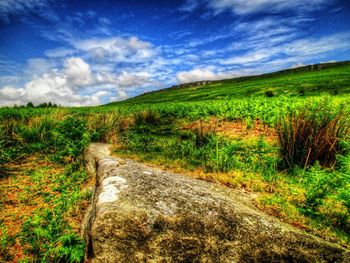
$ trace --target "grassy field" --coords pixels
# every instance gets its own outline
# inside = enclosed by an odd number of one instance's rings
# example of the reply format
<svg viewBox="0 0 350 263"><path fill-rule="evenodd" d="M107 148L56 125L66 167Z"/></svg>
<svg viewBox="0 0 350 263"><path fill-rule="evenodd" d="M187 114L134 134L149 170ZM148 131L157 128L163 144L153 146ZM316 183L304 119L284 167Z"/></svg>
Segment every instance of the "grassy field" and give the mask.
<svg viewBox="0 0 350 263"><path fill-rule="evenodd" d="M317 96L321 93L336 94L346 94L350 93L350 62L342 62L340 63L335 63L319 65L287 70L269 74L216 81L203 85L184 84L180 86L141 95L122 102L113 103L110 105L127 104L150 103L189 101L221 99L241 98L245 99L249 97L263 96L268 92L271 96L278 95L298 96L302 95L309 96Z"/></svg>
<svg viewBox="0 0 350 263"><path fill-rule="evenodd" d="M114 154L131 158L206 180L245 190L254 194L256 207L299 228L313 233L325 239L350 247L350 140L349 136L350 66L346 63L310 71L300 69L264 76L214 82L208 85L173 88L137 97L126 101L98 107L84 108L0 108L0 148L1 180L0 189L4 194L0 204L4 208L0 220L1 241L0 254L3 261L14 259L19 250L24 260L46 260L80 262L85 246L77 234L81 215L75 210L87 202L91 194L84 190L91 180L85 172L82 157L85 147L91 142L105 142L114 144ZM25 212L19 213L17 207L26 208ZM19 222L14 229L13 222ZM17 187L13 194L10 189Z"/></svg>

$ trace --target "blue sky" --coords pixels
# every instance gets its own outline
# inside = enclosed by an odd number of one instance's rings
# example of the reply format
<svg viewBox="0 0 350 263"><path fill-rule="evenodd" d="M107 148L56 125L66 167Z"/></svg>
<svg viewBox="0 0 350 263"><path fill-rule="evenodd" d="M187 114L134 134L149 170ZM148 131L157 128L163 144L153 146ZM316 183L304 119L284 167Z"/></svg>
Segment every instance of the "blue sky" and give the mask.
<svg viewBox="0 0 350 263"><path fill-rule="evenodd" d="M0 106L24 104L31 100L35 104L49 101L68 106L97 105L130 97L149 91L167 87L175 84L200 80L210 80L257 74L314 63L334 61L350 60L350 0L217 0L141 1L131 0L123 1L101 0L97 1L87 0L0 0Z"/></svg>

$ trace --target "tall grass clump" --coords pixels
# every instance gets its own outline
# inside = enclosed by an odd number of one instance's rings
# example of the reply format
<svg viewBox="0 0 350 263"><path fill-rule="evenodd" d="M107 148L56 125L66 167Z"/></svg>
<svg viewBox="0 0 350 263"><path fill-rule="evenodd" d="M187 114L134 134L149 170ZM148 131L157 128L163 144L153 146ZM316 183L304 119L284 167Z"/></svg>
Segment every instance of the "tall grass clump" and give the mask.
<svg viewBox="0 0 350 263"><path fill-rule="evenodd" d="M350 124L345 105L334 105L328 97L301 109L297 109L287 114L279 120L277 127L277 131L281 149L282 161L282 168L289 169L298 166L304 168L314 164L317 160L322 167L334 167L337 159L337 155L342 154L347 150L342 142L348 139L350 127Z"/></svg>
<svg viewBox="0 0 350 263"><path fill-rule="evenodd" d="M161 118L159 113L155 111L149 110L142 110L144 111L136 112L134 115L135 124L138 125L146 125L144 124L153 125L157 125L161 123Z"/></svg>
<svg viewBox="0 0 350 263"><path fill-rule="evenodd" d="M123 124L123 120L119 114L111 112L113 113L105 113L93 114L88 117L88 122L89 130L91 134L91 141L98 142L108 143L109 142L117 142L118 131L122 129Z"/></svg>

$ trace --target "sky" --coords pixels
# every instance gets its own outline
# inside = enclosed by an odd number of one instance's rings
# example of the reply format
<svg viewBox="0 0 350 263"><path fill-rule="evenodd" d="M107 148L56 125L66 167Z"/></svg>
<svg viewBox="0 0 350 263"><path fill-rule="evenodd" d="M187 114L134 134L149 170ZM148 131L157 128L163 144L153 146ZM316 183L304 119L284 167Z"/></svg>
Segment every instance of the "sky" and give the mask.
<svg viewBox="0 0 350 263"><path fill-rule="evenodd" d="M147 92L178 84L200 80L212 80L264 73L311 64L334 61L350 60L350 0L159 0L151 1L129 0L0 0L0 106L23 105L30 101L37 105L48 101L65 106L82 106L99 105L114 101L123 100Z"/></svg>

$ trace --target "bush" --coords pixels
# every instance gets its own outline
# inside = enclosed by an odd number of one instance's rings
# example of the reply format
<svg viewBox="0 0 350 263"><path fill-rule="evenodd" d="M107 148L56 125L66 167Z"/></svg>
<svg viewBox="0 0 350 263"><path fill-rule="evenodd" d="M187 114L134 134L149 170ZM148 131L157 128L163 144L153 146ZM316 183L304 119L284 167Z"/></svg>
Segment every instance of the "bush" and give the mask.
<svg viewBox="0 0 350 263"><path fill-rule="evenodd" d="M303 179L302 183L305 189L305 205L302 209L303 213L316 219L319 219L334 227L344 231L350 231L350 203L349 199L350 195L348 189L350 182L350 177L337 171L328 171L321 168L318 162L307 171L299 175L304 178Z"/></svg>
<svg viewBox="0 0 350 263"><path fill-rule="evenodd" d="M70 116L60 123L55 132L55 147L56 149L54 157L55 160L61 162L72 162L79 161L82 159L85 149L89 143L90 139L88 131L87 124L86 120L77 118Z"/></svg>
<svg viewBox="0 0 350 263"><path fill-rule="evenodd" d="M343 105L335 107L326 99L313 106L307 106L298 112L295 110L286 116L280 119L277 128L278 136L281 148L282 162L282 168L291 168L295 166L306 167L313 164L318 160L322 167L334 167L337 155L344 153L346 149L342 145L342 140L346 139L349 133L350 123L347 119Z"/></svg>
<svg viewBox="0 0 350 263"><path fill-rule="evenodd" d="M275 97L273 96L275 95L273 91L269 90L265 92L265 96L269 98L271 97Z"/></svg>

